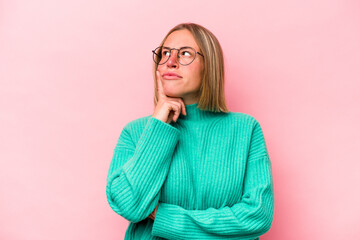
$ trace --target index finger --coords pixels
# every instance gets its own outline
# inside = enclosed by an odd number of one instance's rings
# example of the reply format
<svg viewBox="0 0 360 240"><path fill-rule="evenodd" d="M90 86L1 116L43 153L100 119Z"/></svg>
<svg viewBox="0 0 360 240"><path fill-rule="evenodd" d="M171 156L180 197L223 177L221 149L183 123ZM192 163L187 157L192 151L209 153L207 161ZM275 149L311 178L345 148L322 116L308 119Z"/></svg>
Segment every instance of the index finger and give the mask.
<svg viewBox="0 0 360 240"><path fill-rule="evenodd" d="M165 94L163 88L162 82L161 80L161 76L159 72L160 71L156 71L157 79L157 85L159 97L160 95L165 96Z"/></svg>

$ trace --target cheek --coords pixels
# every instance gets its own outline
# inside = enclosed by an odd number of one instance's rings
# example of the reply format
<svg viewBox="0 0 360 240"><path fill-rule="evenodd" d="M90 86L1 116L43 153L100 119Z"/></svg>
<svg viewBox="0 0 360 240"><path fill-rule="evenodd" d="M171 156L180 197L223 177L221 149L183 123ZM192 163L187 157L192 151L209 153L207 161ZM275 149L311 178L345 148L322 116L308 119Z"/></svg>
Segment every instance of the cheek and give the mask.
<svg viewBox="0 0 360 240"><path fill-rule="evenodd" d="M193 69L189 69L188 76L188 84L191 85L191 88L199 88L201 84L201 82L202 74L201 69L197 68L191 68Z"/></svg>
<svg viewBox="0 0 360 240"><path fill-rule="evenodd" d="M202 69L198 66L194 65L190 67L189 66L188 72L188 76L191 76L192 80L194 78L201 78L202 74Z"/></svg>
<svg viewBox="0 0 360 240"><path fill-rule="evenodd" d="M164 66L162 65L158 65L157 69L158 71L162 71Z"/></svg>
<svg viewBox="0 0 360 240"><path fill-rule="evenodd" d="M203 70L202 69L198 67L199 68L194 69L194 75L195 79L194 80L200 84L203 74Z"/></svg>

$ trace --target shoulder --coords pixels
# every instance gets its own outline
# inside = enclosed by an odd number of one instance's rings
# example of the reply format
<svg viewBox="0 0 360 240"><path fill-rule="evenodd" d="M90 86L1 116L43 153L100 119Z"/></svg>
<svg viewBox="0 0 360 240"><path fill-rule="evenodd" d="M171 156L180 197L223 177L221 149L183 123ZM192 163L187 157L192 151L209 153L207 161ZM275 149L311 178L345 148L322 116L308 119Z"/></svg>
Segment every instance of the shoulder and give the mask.
<svg viewBox="0 0 360 240"><path fill-rule="evenodd" d="M238 112L231 112L230 115L232 117L233 121L237 123L236 125L236 129L243 134L243 139L247 144L249 150L248 157L249 161L253 159L257 159L259 157L265 156L269 156L264 135L262 128L258 120L253 116L249 114Z"/></svg>
<svg viewBox="0 0 360 240"><path fill-rule="evenodd" d="M142 131L146 125L148 121L151 117L153 115L148 115L143 117L137 118L125 124L124 129L125 130L130 132L137 131Z"/></svg>
<svg viewBox="0 0 360 240"><path fill-rule="evenodd" d="M252 115L247 113L239 112L233 112L231 111L226 114L226 119L231 122L238 126L244 127L252 129L256 127L260 127L260 124L258 120Z"/></svg>
<svg viewBox="0 0 360 240"><path fill-rule="evenodd" d="M120 142L127 142L128 144L137 142L141 135L147 123L151 116L151 115L143 117L142 117L132 120L131 121L126 123L124 127L122 128L118 141L118 145L119 143Z"/></svg>

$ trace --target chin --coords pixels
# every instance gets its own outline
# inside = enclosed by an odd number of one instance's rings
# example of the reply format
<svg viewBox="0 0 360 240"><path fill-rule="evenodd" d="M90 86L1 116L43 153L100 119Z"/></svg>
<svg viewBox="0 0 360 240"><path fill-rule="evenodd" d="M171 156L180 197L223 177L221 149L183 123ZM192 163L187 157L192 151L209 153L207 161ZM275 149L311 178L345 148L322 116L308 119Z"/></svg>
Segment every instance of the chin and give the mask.
<svg viewBox="0 0 360 240"><path fill-rule="evenodd" d="M177 93L165 91L165 94L169 97L171 97L178 98L183 96L179 93Z"/></svg>
<svg viewBox="0 0 360 240"><path fill-rule="evenodd" d="M182 92L176 91L179 89L176 87L168 87L168 88L164 86L164 91L167 96L172 97L182 97L183 93L182 95Z"/></svg>

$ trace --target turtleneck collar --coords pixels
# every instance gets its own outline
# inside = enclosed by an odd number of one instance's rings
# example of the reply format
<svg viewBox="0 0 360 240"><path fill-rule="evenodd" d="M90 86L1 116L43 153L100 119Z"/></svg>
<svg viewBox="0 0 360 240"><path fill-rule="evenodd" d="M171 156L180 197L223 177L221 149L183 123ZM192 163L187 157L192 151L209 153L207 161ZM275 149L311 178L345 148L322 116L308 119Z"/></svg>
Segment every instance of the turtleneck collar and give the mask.
<svg viewBox="0 0 360 240"><path fill-rule="evenodd" d="M209 119L219 115L223 113L219 112L213 112L199 109L198 107L198 103L193 103L195 104L185 105L186 111L186 115L180 114L178 120L185 121L201 121Z"/></svg>

